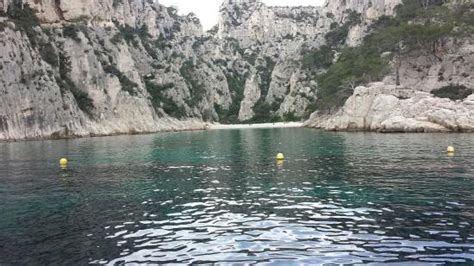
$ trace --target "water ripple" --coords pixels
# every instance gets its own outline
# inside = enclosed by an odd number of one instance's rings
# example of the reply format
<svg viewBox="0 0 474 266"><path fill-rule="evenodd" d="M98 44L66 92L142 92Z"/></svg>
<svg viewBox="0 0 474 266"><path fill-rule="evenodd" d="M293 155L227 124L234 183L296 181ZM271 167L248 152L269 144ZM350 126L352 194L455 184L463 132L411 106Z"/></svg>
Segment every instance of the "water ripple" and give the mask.
<svg viewBox="0 0 474 266"><path fill-rule="evenodd" d="M0 264L87 264L160 263L279 264L288 265L383 263L435 265L442 263L474 263L474 195L474 135L418 135L406 134L396 135L329 133L300 129L277 130L245 130L149 135L20 144L1 144L0 157ZM63 171L57 169L56 160L65 154L71 159L70 169ZM453 158L443 154L447 144L457 146L459 151ZM285 151L287 160L275 164L274 153Z"/></svg>

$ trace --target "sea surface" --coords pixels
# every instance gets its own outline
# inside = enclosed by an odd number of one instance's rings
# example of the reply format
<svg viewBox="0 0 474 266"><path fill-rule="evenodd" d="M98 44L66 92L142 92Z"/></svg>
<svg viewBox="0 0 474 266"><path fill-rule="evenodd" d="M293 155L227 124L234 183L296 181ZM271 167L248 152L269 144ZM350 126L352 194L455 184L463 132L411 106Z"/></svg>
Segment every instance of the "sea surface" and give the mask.
<svg viewBox="0 0 474 266"><path fill-rule="evenodd" d="M36 264L63 265L144 263L197 263L248 264L257 263L278 265L323 264L392 263L405 266L408 262L438 265L442 263L474 264L474 134L406 134L334 133L295 128L291 129L251 129L172 133L49 141L0 143L0 265ZM68 169L61 169L57 163L62 156L70 160ZM446 154L447 145L454 145L458 151L452 156ZM274 157L279 152L285 153L286 161L277 163Z"/></svg>

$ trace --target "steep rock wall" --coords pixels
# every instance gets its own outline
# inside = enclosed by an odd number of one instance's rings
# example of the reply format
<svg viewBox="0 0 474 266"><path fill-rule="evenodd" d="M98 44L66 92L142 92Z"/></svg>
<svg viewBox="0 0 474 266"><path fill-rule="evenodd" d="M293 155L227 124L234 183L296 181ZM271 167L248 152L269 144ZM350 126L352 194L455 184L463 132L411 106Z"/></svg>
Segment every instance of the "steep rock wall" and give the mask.
<svg viewBox="0 0 474 266"><path fill-rule="evenodd" d="M203 128L204 122L237 122L241 121L258 122L276 119L301 119L308 111L317 98L318 86L314 73L305 69L302 63L304 51L319 48L327 44L326 34L347 25L347 33L341 45L357 46L368 31L368 26L380 16L394 14L394 8L401 0L367 0L328 1L321 7L268 7L258 0L225 0L221 7L219 25L209 32L203 32L199 21L194 15L180 16L176 9L160 5L158 1L138 0L82 0L30 0L24 1L2 0L4 13L0 11L0 95L0 140L134 133L193 128ZM453 81L468 85L472 85L472 61L471 44L467 41L459 51L448 43L445 47L453 50L442 63L432 62L429 54L405 60L400 67L402 83L425 90L435 85L441 86ZM395 82L393 73L384 79L389 84ZM419 70L424 61L430 67ZM316 74L324 72L324 69L316 69Z"/></svg>
<svg viewBox="0 0 474 266"><path fill-rule="evenodd" d="M361 43L363 37L367 34L369 25L379 17L393 15L395 8L402 0L352 1L327 1L323 7L270 7L257 0L225 0L221 7L221 13L216 35L221 42L228 40L235 40L243 51L244 58L250 58L249 63L255 66L255 72L259 77L259 92L252 95L261 97L260 101L255 100L245 102L245 109L241 110L239 118L250 118L254 115L253 108L262 109L263 103L271 107L271 112L274 116L285 117L302 117L307 113L312 102L316 100L317 85L313 75L302 69L301 61L305 50L317 49L326 44L326 34L338 27L342 26L355 15L359 17L359 21L349 27L345 43L350 46L355 46ZM267 61L267 64L262 64L267 72L260 71L259 63L252 63L256 59ZM270 60L272 68L266 67Z"/></svg>
<svg viewBox="0 0 474 266"><path fill-rule="evenodd" d="M443 52L435 56L431 53L421 53L407 57L402 62L399 69L400 85L396 85L395 65L391 73L381 82L372 83L367 86L362 86L355 89L353 94L346 102L340 111L332 115L322 115L315 112L305 124L309 127L321 128L327 130L351 130L389 132L474 132L474 94L467 95L464 99L452 100L446 97L436 97L433 93L439 88L448 88L454 84L458 87L464 87L468 93L473 93L474 83L474 47L472 38L467 37L455 40L451 39L446 41L443 45Z"/></svg>
<svg viewBox="0 0 474 266"><path fill-rule="evenodd" d="M0 95L0 109L1 117L0 138L4 140L115 134L149 132L167 130L204 128L201 115L213 106L214 102L223 103L208 97L191 106L183 102L182 106L176 106L175 101L181 101L177 95L190 95L190 86L179 73L180 66L192 50L193 39L202 36L202 30L198 20L192 16L180 17L165 7L146 1L125 1L114 6L113 1L100 1L99 8L83 9L91 3L81 1L60 1L57 7L57 1L31 1L32 12L38 16L40 24L29 20L28 8L1 23L0 60ZM190 121L178 121L167 113L173 108L183 111L176 117L185 118ZM163 82L175 75L179 77L173 87L165 89ZM158 62L165 62L169 71L161 75L161 67ZM65 15L53 17L58 8ZM208 86L210 92L217 87ZM169 47L176 43L172 52ZM174 93L167 92L172 88ZM208 92L213 95L218 93Z"/></svg>

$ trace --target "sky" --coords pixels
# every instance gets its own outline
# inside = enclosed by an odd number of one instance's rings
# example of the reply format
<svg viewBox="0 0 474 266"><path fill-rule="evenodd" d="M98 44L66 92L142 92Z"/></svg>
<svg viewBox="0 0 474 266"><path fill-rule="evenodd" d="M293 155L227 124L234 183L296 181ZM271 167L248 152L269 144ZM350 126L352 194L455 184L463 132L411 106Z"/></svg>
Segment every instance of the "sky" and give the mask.
<svg viewBox="0 0 474 266"><path fill-rule="evenodd" d="M168 6L173 6L178 7L180 14L187 14L191 12L195 13L199 18L203 26L204 30L208 30L213 26L217 24L218 18L218 11L221 4L224 0L158 0L159 3ZM307 6L311 5L316 6L323 4L324 0L261 0L269 6Z"/></svg>

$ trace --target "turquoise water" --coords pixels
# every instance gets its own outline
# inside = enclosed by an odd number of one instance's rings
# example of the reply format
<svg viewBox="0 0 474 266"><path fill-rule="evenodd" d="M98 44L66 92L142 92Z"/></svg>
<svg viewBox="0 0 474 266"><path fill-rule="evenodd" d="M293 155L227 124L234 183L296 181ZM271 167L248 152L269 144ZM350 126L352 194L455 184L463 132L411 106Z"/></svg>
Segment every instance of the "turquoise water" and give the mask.
<svg viewBox="0 0 474 266"><path fill-rule="evenodd" d="M56 264L187 263L249 263L288 264L420 262L424 264L447 262L474 263L474 134L420 134L327 133L309 129L249 129L201 132L166 133L151 135L0 144L0 264ZM68 170L60 170L57 160L64 156L70 159ZM444 149L452 144L458 148L455 157L448 157ZM275 163L274 156L283 151L288 159L282 164Z"/></svg>

